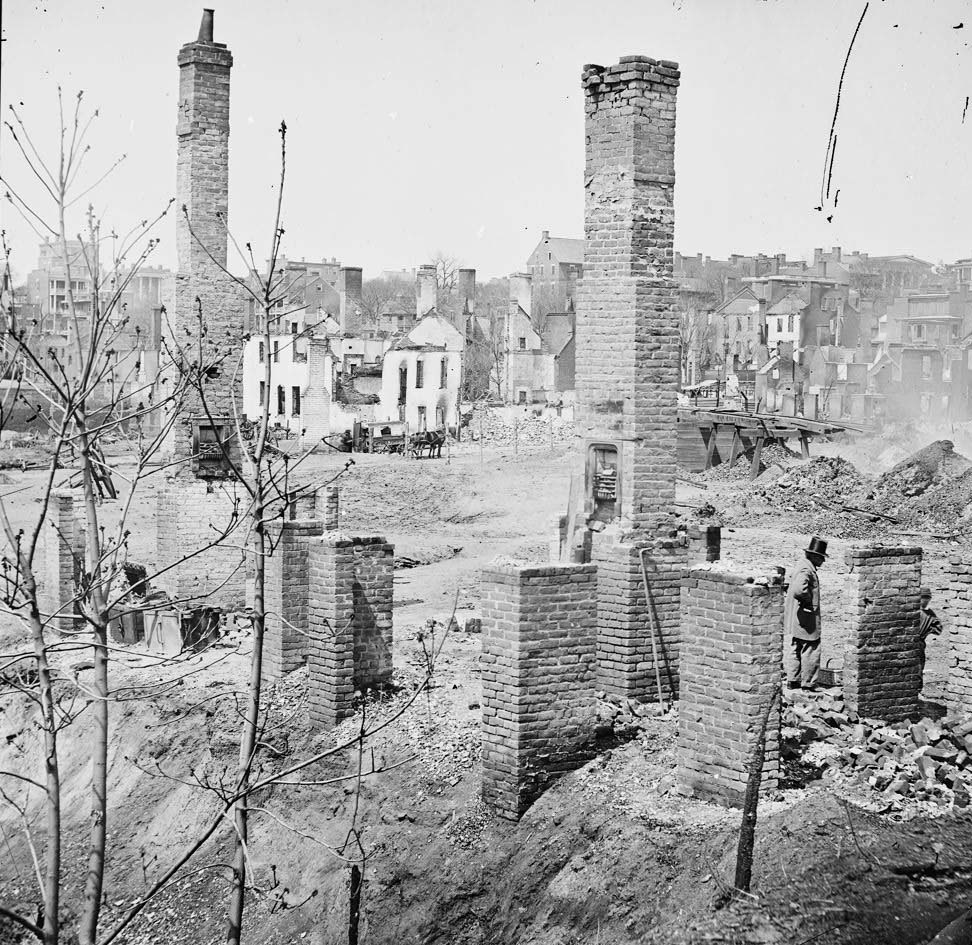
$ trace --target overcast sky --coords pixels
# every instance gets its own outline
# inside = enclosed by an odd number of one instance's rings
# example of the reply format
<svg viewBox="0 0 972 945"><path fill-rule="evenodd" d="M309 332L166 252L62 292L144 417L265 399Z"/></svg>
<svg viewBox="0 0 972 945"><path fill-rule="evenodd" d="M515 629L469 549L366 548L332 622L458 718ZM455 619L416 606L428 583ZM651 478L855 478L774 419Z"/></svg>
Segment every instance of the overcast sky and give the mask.
<svg viewBox="0 0 972 945"><path fill-rule="evenodd" d="M910 253L934 262L972 255L972 112L962 121L972 82L972 8L962 0L871 0L848 65L841 100L831 189L841 189L832 223L816 210L841 67L865 3L830 0L494 0L360 0L352 3L327 0L209 0L216 5L215 37L233 52L229 215L235 236L263 250L269 235L277 164L277 127L282 117L289 127L289 176L285 199L286 250L291 257L335 257L374 276L380 269L417 266L441 249L488 277L521 269L544 228L564 237L583 235L583 108L579 73L586 62L609 64L634 53L679 61L682 71L677 123L676 248L685 253L811 253L813 246L836 245L878 254ZM49 0L45 3L9 0L3 4L2 100L19 104L44 148L53 145L58 83L71 95L81 88L101 113L88 164L92 177L124 152L125 163L96 192L96 207L117 229L158 211L175 192L177 49L196 37L203 3L193 0ZM14 245L14 268L21 276L35 264L37 238L4 204L3 225ZM28 184L5 132L0 157L5 177ZM173 224L168 224L156 262L175 265Z"/></svg>

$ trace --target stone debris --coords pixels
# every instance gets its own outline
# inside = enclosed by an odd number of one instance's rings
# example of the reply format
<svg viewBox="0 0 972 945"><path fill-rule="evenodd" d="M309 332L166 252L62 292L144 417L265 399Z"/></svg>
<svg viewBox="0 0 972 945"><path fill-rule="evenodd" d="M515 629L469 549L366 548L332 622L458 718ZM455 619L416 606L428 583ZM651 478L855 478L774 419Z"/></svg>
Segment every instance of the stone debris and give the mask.
<svg viewBox="0 0 972 945"><path fill-rule="evenodd" d="M846 777L867 785L898 807L907 799L942 809L968 807L972 785L972 718L952 715L936 721L930 719L889 725L880 720L860 717L846 705L837 691L817 697L787 702L783 712L783 759L793 760L801 755L819 760L825 777ZM816 751L806 750L811 744Z"/></svg>
<svg viewBox="0 0 972 945"><path fill-rule="evenodd" d="M487 408L476 410L465 435L469 441L478 443L481 438L484 445L512 447L515 440L519 447L529 446L536 447L549 446L551 439L557 444L572 443L575 434L573 421L563 417L528 415L512 420Z"/></svg>

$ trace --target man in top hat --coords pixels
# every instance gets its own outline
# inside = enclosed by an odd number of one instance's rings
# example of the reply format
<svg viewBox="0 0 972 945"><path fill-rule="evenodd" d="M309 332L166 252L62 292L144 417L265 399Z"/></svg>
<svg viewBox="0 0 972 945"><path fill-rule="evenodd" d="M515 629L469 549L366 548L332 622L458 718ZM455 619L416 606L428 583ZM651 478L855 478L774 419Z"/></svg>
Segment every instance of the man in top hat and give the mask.
<svg viewBox="0 0 972 945"><path fill-rule="evenodd" d="M919 661L922 680L926 658L926 642L929 635L941 635L943 628L941 622L933 610L928 606L933 595L929 587L921 587L920 592L919 652Z"/></svg>
<svg viewBox="0 0 972 945"><path fill-rule="evenodd" d="M827 558L827 542L819 537L813 537L805 551L805 560L797 569L788 587L784 608L784 623L785 641L784 664L789 689L813 690L817 688L820 660L821 614L818 570Z"/></svg>

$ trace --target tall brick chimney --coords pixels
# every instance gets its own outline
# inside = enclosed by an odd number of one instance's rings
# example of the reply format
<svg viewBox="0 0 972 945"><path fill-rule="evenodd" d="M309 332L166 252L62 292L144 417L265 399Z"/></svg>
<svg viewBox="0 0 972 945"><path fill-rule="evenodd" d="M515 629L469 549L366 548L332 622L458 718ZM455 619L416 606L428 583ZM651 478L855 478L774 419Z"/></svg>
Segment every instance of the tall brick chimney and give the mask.
<svg viewBox="0 0 972 945"><path fill-rule="evenodd" d="M532 298L532 278L530 274L524 273L514 273L509 276L509 292L511 309L517 305L525 312L528 318L531 314Z"/></svg>
<svg viewBox="0 0 972 945"><path fill-rule="evenodd" d="M194 233L216 260L225 266L227 255L228 178L230 73L234 58L226 46L213 41L213 10L204 11L197 41L182 46L178 58L180 73L177 134L178 140L177 171L177 248L179 273L191 274L202 271L212 265L202 247L190 237L189 227L181 208L186 207Z"/></svg>
<svg viewBox="0 0 972 945"><path fill-rule="evenodd" d="M356 313L360 309L362 293L363 273L361 267L342 267L339 271L337 283L340 310L339 319L342 331L356 329L358 320Z"/></svg>
<svg viewBox="0 0 972 945"><path fill-rule="evenodd" d="M617 514L626 529L645 536L670 519L675 496L677 407L680 367L676 285L673 279L675 107L680 74L676 63L630 55L609 68L588 64L583 73L586 119L586 186L584 274L577 297L576 362L579 432L589 448L604 442L617 448L618 480Z"/></svg>
<svg viewBox="0 0 972 945"><path fill-rule="evenodd" d="M421 318L437 306L437 299L436 267L432 264L426 264L419 267L416 277L416 301L417 317Z"/></svg>
<svg viewBox="0 0 972 945"><path fill-rule="evenodd" d="M173 334L169 340L192 352L198 343L199 325L196 299L200 300L206 331L203 357L211 363L223 355L222 366L206 385L208 413L215 418L232 418L232 368L245 331L246 306L233 282L221 269L227 265L227 243L230 81L233 57L225 45L213 41L213 10L205 9L197 39L183 46L178 54L179 90L177 133L177 269L174 311L170 319ZM173 459L187 459L194 454L193 432L207 411L192 397L183 405L183 415L173 428Z"/></svg>

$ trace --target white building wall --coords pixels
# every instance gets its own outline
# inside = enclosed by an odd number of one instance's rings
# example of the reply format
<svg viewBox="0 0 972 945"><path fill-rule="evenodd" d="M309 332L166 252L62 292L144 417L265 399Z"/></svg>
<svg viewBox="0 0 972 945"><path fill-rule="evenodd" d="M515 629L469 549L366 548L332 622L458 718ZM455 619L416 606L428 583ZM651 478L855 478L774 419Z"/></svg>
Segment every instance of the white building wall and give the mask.
<svg viewBox="0 0 972 945"><path fill-rule="evenodd" d="M438 415L449 427L457 423L457 403L461 377L461 353L457 351L415 350L394 350L387 353L383 362L382 385L379 404L376 413L376 420L393 420L404 419L415 432L422 429L420 407L425 409L425 427L432 430L436 427ZM406 401L403 417L399 409L400 370L403 365L406 371ZM417 363L423 363L423 387L416 387ZM441 386L441 366L444 359L446 363L446 385Z"/></svg>

